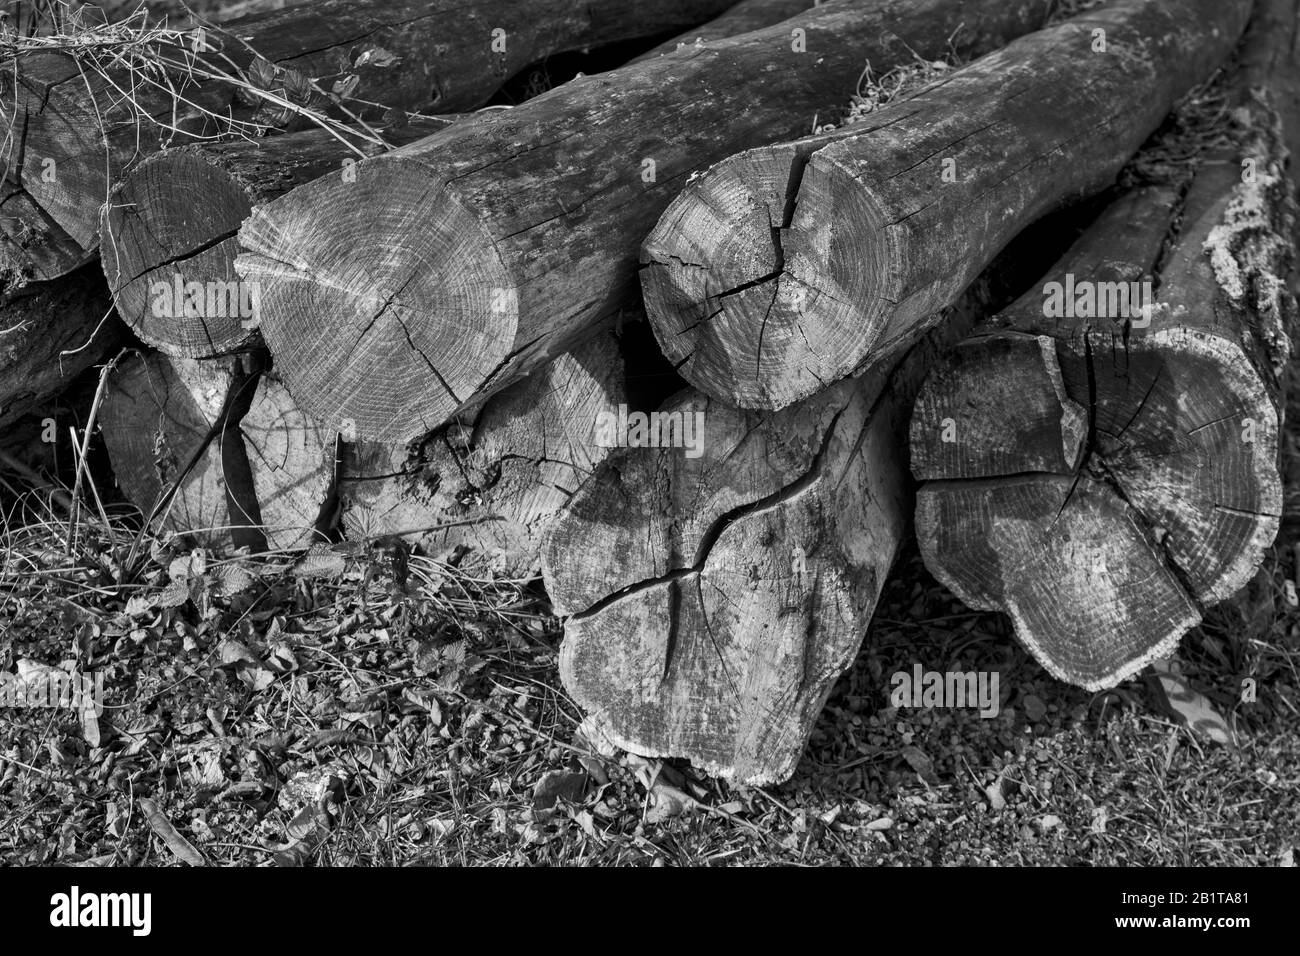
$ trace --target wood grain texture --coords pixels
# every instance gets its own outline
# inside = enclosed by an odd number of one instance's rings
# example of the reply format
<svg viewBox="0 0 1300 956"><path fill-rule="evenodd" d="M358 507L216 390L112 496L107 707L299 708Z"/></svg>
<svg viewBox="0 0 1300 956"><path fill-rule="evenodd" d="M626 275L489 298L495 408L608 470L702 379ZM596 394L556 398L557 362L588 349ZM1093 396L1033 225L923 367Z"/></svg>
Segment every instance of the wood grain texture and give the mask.
<svg viewBox="0 0 1300 956"><path fill-rule="evenodd" d="M596 76L579 78L509 111L456 124L431 138L361 164L355 184L322 179L255 210L240 232L239 273L262 286L262 333L291 389L313 415L331 427L351 418L363 438L399 443L437 427L463 407L518 380L579 341L636 299L636 248L689 175L743 148L801 133L816 113L846 102L867 60L882 67L922 54L939 55L959 25L954 43L968 54L987 50L1041 22L1043 5L985 0L838 0L769 28Z"/></svg>
<svg viewBox="0 0 1300 956"><path fill-rule="evenodd" d="M196 358L228 354L257 344L256 317L224 314L158 314L152 293L161 284L169 289L177 279L183 284L239 283L234 267L237 230L254 206L269 201L295 187L326 175L351 176L357 155L328 131L313 129L264 139L168 149L150 156L122 175L102 213L101 263L119 313L142 340L168 354ZM399 127L385 127L378 130L391 147L413 142L449 125L452 118L416 117ZM369 143L361 147L372 156L381 150Z"/></svg>
<svg viewBox="0 0 1300 956"><path fill-rule="evenodd" d="M213 549L259 544L258 521L243 465L244 449L229 425L233 417L229 412L252 377L249 367L237 357L205 362L131 353L122 359L111 374L100 418L105 442L120 491L158 528L174 531L195 544Z"/></svg>
<svg viewBox="0 0 1300 956"><path fill-rule="evenodd" d="M301 411L284 386L272 373L260 377L251 405L238 422L238 433L246 450L251 483L258 505L262 531L271 550L297 550L325 540L317 529L333 488L335 468L335 437L325 432Z"/></svg>
<svg viewBox="0 0 1300 956"><path fill-rule="evenodd" d="M412 454L405 448L359 442L344 459L339 485L344 533L353 538L385 536L456 522L469 522L409 536L433 554L462 550L461 564L480 566L510 577L532 577L538 572L541 533L576 489L613 450L598 442L597 416L625 402L622 360L613 333L602 333L489 400L484 406L437 431Z"/></svg>
<svg viewBox="0 0 1300 956"><path fill-rule="evenodd" d="M726 10L728 0L515 0L314 0L221 24L204 35L212 50L195 55L179 47L171 53L219 62L224 70L247 68L255 55L314 79L325 90L352 75L359 79L346 101L352 112L375 117L387 107L451 113L480 106L513 74L549 54L623 40L680 31ZM185 104L177 110L171 94L119 72L104 76L68 54L22 54L0 79L0 117L16 144L7 156L8 178L22 186L36 205L61 226L84 253L97 245L100 212L120 171L162 146L184 144L187 137L162 129L179 122L195 134L203 125ZM199 84L172 76L187 99L216 114L249 117L255 112L219 83ZM137 124L141 112L158 122ZM55 161L54 176L46 176L48 160ZM136 105L126 104L128 90Z"/></svg>
<svg viewBox="0 0 1300 956"><path fill-rule="evenodd" d="M911 437L913 472L924 483L918 493L917 529L927 567L971 607L1004 610L1013 618L1017 636L1054 676L1093 690L1112 686L1173 649L1206 608L1229 598L1251 579L1278 530L1282 503L1279 457L1282 374L1289 360L1297 310L1286 280L1294 268L1295 184L1286 171L1285 124L1260 81L1257 64L1294 72L1300 60L1269 55L1288 39L1263 16L1252 25L1243 47L1242 65L1229 87L1232 118L1225 147L1200 155L1192 181L1140 188L1118 200L1034 289L962 344L936 369L917 402ZM1150 312L1044 316L1045 282L1062 282L1069 273L1080 290L1089 283L1128 283L1151 275L1157 295Z"/></svg>
<svg viewBox="0 0 1300 956"><path fill-rule="evenodd" d="M664 352L688 381L710 394L745 407L778 409L875 363L892 361L1015 235L1044 214L1106 187L1181 95L1207 78L1231 51L1250 14L1249 0L1121 0L1031 34L844 128L798 141L750 150L721 163L686 187L644 243L642 282L648 314Z"/></svg>
<svg viewBox="0 0 1300 956"><path fill-rule="evenodd" d="M912 513L912 491L906 475L907 418L928 368L985 314L998 286L987 273L944 315L944 320L893 366L838 383L817 396L774 413L740 410L690 389L667 402L660 413L703 413L702 455L692 458L683 447L638 447L615 452L576 493L543 537L542 575L555 612L565 619L560 665L564 687L610 740L635 754L686 758L711 774L751 786L784 781L793 773L816 718L836 680L855 658Z"/></svg>

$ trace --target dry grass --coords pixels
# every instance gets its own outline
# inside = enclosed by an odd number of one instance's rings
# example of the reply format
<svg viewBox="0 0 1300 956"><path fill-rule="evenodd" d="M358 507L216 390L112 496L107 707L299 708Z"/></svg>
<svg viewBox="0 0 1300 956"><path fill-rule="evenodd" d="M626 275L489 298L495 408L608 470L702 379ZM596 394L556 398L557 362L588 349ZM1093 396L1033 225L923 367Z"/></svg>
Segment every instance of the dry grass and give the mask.
<svg viewBox="0 0 1300 956"><path fill-rule="evenodd" d="M167 16L154 14L145 4L109 11L64 0L44 0L30 5L21 21L0 24L0 66L14 74L13 94L16 98L25 54L60 52L73 58L104 126L111 123L155 129L164 146L236 138L252 139L292 123L323 128L360 157L365 155L359 143L385 144L382 136L363 121L356 110L382 106L342 95L291 68L269 63L244 41L185 5L182 26L174 26ZM236 116L211 91L218 89L249 107L247 118ZM0 152L8 167L16 147L10 131Z"/></svg>

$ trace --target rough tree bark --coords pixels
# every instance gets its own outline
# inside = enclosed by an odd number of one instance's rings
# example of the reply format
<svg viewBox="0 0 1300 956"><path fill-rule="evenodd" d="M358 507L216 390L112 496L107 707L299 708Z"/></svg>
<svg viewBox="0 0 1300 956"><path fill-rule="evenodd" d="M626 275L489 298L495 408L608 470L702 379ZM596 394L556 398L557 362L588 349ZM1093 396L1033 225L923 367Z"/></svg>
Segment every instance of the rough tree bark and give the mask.
<svg viewBox="0 0 1300 956"><path fill-rule="evenodd" d="M818 5L820 0L741 0L724 13L708 23L665 42L629 62L637 63L675 52L684 47L701 45L771 26Z"/></svg>
<svg viewBox="0 0 1300 956"><path fill-rule="evenodd" d="M1121 0L1026 36L850 126L796 142L754 149L731 158L686 187L644 243L642 280L647 311L666 355L693 386L742 407L778 409L877 362L890 363L1019 231L1046 212L1106 187L1183 93L1212 74L1242 33L1250 8L1249 0Z"/></svg>
<svg viewBox="0 0 1300 956"><path fill-rule="evenodd" d="M548 54L686 29L724 11L731 0L477 0L313 0L307 3L249 16L206 30L202 39L211 49L194 53L178 46L169 53L246 70L256 55L299 76L314 79L328 94L337 82L349 87L346 103L355 114L374 115L386 107L452 112L478 107L515 72ZM0 108L15 145L8 156L8 178L21 185L38 207L59 224L84 253L95 249L101 208L119 171L163 145L188 141L169 127L200 125L196 111L138 75L114 72L103 76L86 61L61 53L22 53L0 76ZM255 110L220 83L192 84L183 90L184 98L217 115L253 116ZM280 74L271 84L276 89L287 80ZM142 114L156 122L137 123Z"/></svg>
<svg viewBox="0 0 1300 956"><path fill-rule="evenodd" d="M196 358L228 354L251 346L257 341L256 316L244 316L223 308L209 315L202 294L193 310L174 309L174 295L166 295L167 309L158 309L153 292L179 285L202 290L218 283L238 284L234 266L237 230L256 204L265 203L295 187L331 173L345 179L355 174L355 155L326 130L314 129L266 139L167 149L149 157L124 174L102 212L101 260L118 312L142 340L168 354ZM401 127L386 127L379 132L392 147L413 142L449 125L451 118L413 118Z"/></svg>
<svg viewBox="0 0 1300 956"><path fill-rule="evenodd" d="M231 546L263 550L265 543L237 422L251 395L256 372L246 355L202 362L134 352L122 358L111 374L100 417L104 439L119 487L156 528L171 530L199 545L213 549Z"/></svg>
<svg viewBox="0 0 1300 956"><path fill-rule="evenodd" d="M625 401L623 365L615 335L604 332L490 399L481 409L447 425L429 438L413 456L404 447L362 442L350 448L344 458L339 490L345 534L352 538L377 537L420 531L408 537L435 554L463 549L463 559L509 577L532 577L538 572L541 532L579 486L614 449L600 444L596 424L600 412L615 413ZM456 525L431 530L435 525Z"/></svg>
<svg viewBox="0 0 1300 956"><path fill-rule="evenodd" d="M114 315L102 279L92 266L60 282L32 284L0 297L0 428L11 424L16 418L40 408L41 404L60 393L76 375L105 359L121 340L125 331Z"/></svg>
<svg viewBox="0 0 1300 956"><path fill-rule="evenodd" d="M1019 638L1056 677L1093 690L1112 686L1173 649L1206 608L1228 598L1249 581L1278 530L1283 493L1279 474L1280 382L1289 357L1296 305L1285 283L1294 260L1295 186L1287 174L1282 125L1264 87L1282 65L1295 77L1296 59L1261 56L1290 38L1262 17L1247 36L1243 68L1234 80L1228 147L1204 155L1182 200L1180 184L1156 185L1129 193L1108 210L1043 280L1060 284L1068 315L1046 316L1048 286L1035 288L955 350L924 386L912 426L913 472L923 483L918 495L917 528L926 565L969 606L1008 612ZM1130 285L1153 273L1159 300L1146 312L1134 309Z"/></svg>
<svg viewBox="0 0 1300 956"><path fill-rule="evenodd" d="M322 179L255 210L240 232L239 274L261 284L262 334L289 386L314 416L331 427L352 418L362 438L401 442L435 428L466 405L512 383L596 330L635 295L636 248L689 174L742 148L801 133L817 112L847 101L867 59L879 67L945 51L955 29L957 49L967 54L985 51L1041 23L1043 5L989 0L927 0L907 5L876 0L844 1L820 7L767 29L569 83L511 110L456 124L431 138L359 165L356 183Z"/></svg>

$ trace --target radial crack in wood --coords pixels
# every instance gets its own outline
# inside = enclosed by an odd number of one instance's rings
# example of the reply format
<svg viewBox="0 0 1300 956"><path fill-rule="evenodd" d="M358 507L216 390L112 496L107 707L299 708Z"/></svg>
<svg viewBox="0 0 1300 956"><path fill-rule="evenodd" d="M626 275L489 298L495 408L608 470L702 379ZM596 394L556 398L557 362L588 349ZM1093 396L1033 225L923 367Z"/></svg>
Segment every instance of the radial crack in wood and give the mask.
<svg viewBox="0 0 1300 956"><path fill-rule="evenodd" d="M363 439L401 443L435 428L466 406L510 385L590 335L620 310L635 305L637 247L688 175L741 149L803 132L814 113L845 103L867 60L880 67L944 53L951 42L964 54L983 52L1039 24L1045 11L1037 3L984 0L926 0L905 6L881 0L829 3L766 29L568 83L508 111L460 122L429 138L359 165L353 184L331 177L303 186L254 211L240 232L239 273L262 286L262 333L288 385L316 418L333 428L350 419ZM376 304L392 300L395 313L380 315Z"/></svg>
<svg viewBox="0 0 1300 956"><path fill-rule="evenodd" d="M1244 29L1251 3L1214 0L1120 0L1016 40L906 98L839 129L788 143L758 147L722 162L685 187L644 242L642 281L648 315L666 355L695 387L743 407L778 409L844 377L896 359L1015 235L1047 212L1105 188L1183 94L1212 75Z"/></svg>

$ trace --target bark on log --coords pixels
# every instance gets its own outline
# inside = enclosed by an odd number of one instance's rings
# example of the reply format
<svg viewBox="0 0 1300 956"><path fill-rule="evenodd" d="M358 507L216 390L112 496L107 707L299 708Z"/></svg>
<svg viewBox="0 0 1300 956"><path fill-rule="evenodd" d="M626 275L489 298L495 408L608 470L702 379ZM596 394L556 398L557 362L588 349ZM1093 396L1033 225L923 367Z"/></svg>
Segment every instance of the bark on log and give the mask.
<svg viewBox="0 0 1300 956"><path fill-rule="evenodd" d="M1203 157L1181 205L1176 185L1144 188L1117 201L1043 280L1060 283L1067 316L1045 316L1046 285L1030 292L953 352L925 385L912 426L913 472L923 483L918 495L917 528L926 565L969 606L1008 612L1021 641L1054 676L1092 690L1112 686L1173 649L1206 608L1227 599L1250 580L1278 531L1282 501L1279 471L1280 386L1297 312L1285 280L1294 265L1295 185L1287 175L1282 125L1262 82L1284 68L1297 77L1295 53L1273 59L1259 53L1284 49L1290 35L1263 17L1250 28L1231 112L1230 146ZM1158 301L1148 313L1137 312L1117 294L1153 272Z"/></svg>
<svg viewBox="0 0 1300 956"><path fill-rule="evenodd" d="M433 137L360 165L356 184L322 179L255 210L240 232L239 274L261 284L262 334L289 386L315 417L331 427L351 418L363 438L399 443L437 427L459 410L524 376L593 332L635 296L636 249L687 175L742 148L800 133L816 112L846 101L867 59L880 66L943 52L958 25L956 45L967 54L987 50L1041 22L1042 5L981 0L924 0L906 7L883 0L847 0L822 6L767 29L567 84L509 111L457 124Z"/></svg>
<svg viewBox="0 0 1300 956"><path fill-rule="evenodd" d="M625 401L622 359L613 333L603 333L489 400L480 411L453 422L431 437L409 462L406 448L359 442L344 459L339 491L345 535L355 539L416 532L442 524L462 523L409 536L433 555L464 549L463 563L480 565L506 577L529 578L538 572L541 533L578 487L614 449L600 445L595 425L600 412L615 412Z"/></svg>
<svg viewBox="0 0 1300 956"><path fill-rule="evenodd" d="M1105 188L1183 93L1209 77L1240 37L1251 7L1247 0L1120 0L1020 39L850 126L804 140L752 150L721 163L686 188L644 243L642 277L646 308L665 353L693 386L741 407L779 409L874 363L893 361L1008 241L1043 213Z"/></svg>
<svg viewBox="0 0 1300 956"><path fill-rule="evenodd" d="M141 511L155 528L171 530L200 546L216 549L232 546L263 550L265 543L247 469L247 461L236 423L257 375L246 355L205 362L134 353L121 360L111 375L99 420L119 488Z"/></svg>
<svg viewBox="0 0 1300 956"><path fill-rule="evenodd" d="M96 268L90 267L57 283L37 283L0 297L0 427L8 427L19 417L38 409L42 404L60 393L77 375L105 359L120 342L125 331L113 314L106 290Z"/></svg>
<svg viewBox="0 0 1300 956"><path fill-rule="evenodd" d="M168 149L149 157L124 174L103 211L101 260L118 312L143 341L171 355L196 358L217 356L245 349L257 342L256 315L242 315L223 307L208 315L205 296L199 295L196 309L184 310L184 295L176 296L173 289L235 288L236 297L241 291L234 268L238 228L256 204L265 203L295 187L332 173L346 180L355 174L355 154L325 130L313 129L267 139ZM380 132L392 147L413 142L449 125L451 118L416 118L402 126L385 128ZM366 146L371 155L379 150ZM256 295L245 297L255 304Z"/></svg>
<svg viewBox="0 0 1300 956"><path fill-rule="evenodd" d="M741 0L720 16L696 29L691 30L660 45L633 59L629 63L638 63L672 53L685 47L705 45L710 42L736 36L779 23L804 11L819 5L819 0Z"/></svg>
<svg viewBox="0 0 1300 956"><path fill-rule="evenodd" d="M355 75L359 82L347 95L350 110L369 116L387 107L451 113L480 106L513 73L548 54L687 29L727 9L730 0L477 0L314 0L289 7L244 17L205 31L204 40L213 50L190 55L211 63L226 57L238 70L248 68L256 55L318 82L325 91ZM113 73L107 79L82 60L60 53L22 53L0 81L0 110L19 148L8 156L10 177L86 252L95 249L100 212L120 171L173 138L165 127L187 121L170 94L132 75ZM190 84L184 97L216 115L252 116L254 112L221 83ZM141 112L161 124L136 122Z"/></svg>

